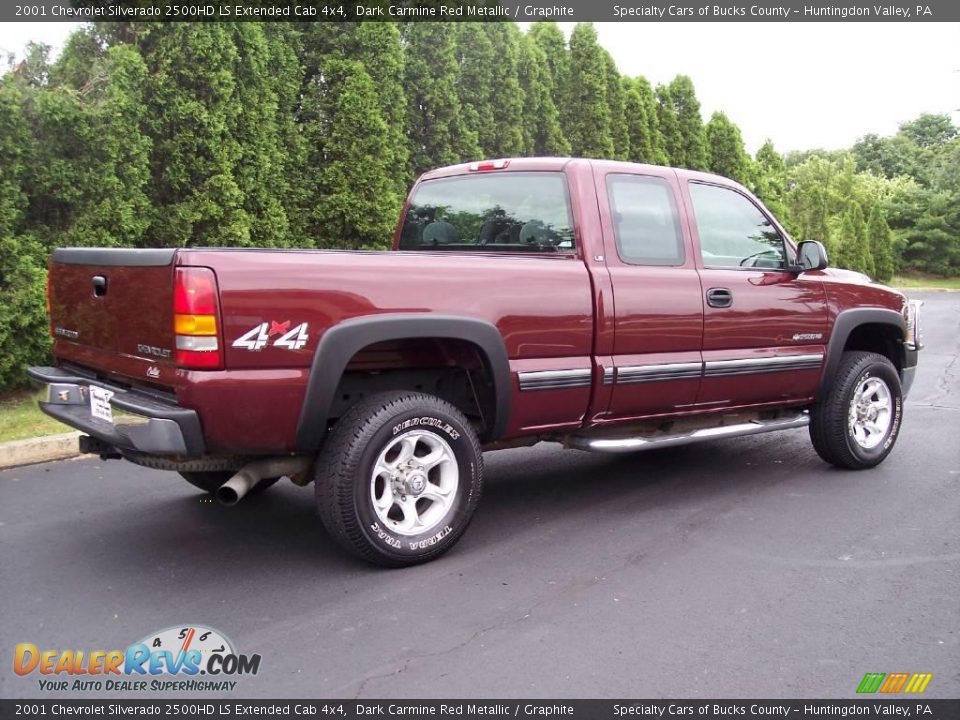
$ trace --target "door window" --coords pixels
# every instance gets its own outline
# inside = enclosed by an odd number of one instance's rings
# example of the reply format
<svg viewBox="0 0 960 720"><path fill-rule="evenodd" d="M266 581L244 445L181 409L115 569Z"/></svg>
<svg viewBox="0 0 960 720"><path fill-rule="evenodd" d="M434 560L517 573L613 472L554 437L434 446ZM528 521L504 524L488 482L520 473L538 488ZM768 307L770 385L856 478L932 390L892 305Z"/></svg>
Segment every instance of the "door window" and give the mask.
<svg viewBox="0 0 960 720"><path fill-rule="evenodd" d="M784 240L768 218L751 202L743 195L727 188L691 182L689 188L694 209L704 267L719 268L781 269L785 267L785 251Z"/></svg>
<svg viewBox="0 0 960 720"><path fill-rule="evenodd" d="M673 266L683 265L684 260L683 243L673 191L668 182L658 177L617 174L607 176L607 187L618 252L621 260L631 264Z"/></svg>

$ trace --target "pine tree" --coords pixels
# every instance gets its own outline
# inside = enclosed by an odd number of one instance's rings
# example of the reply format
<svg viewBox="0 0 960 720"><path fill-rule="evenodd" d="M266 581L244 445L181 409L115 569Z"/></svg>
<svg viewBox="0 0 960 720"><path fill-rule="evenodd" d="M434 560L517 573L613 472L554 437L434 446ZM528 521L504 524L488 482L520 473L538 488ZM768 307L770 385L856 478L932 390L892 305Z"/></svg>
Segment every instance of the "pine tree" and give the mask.
<svg viewBox="0 0 960 720"><path fill-rule="evenodd" d="M579 23L574 29L570 38L570 71L567 92L569 119L568 137L574 154L578 156L598 158L611 158L615 151L611 129L611 118L607 95L607 70L604 52L597 42L597 35L592 23Z"/></svg>
<svg viewBox="0 0 960 720"><path fill-rule="evenodd" d="M875 205L870 212L867 227L867 232L874 263L874 272L877 279L883 281L887 281L892 278L894 271L892 240L892 235L884 214L879 205Z"/></svg>
<svg viewBox="0 0 960 720"><path fill-rule="evenodd" d="M606 67L606 76L607 84L606 93L610 116L610 128L614 149L612 159L621 160L627 160L630 155L630 140L629 131L625 108L625 99L624 90L616 64L609 52L604 49L603 54Z"/></svg>
<svg viewBox="0 0 960 720"><path fill-rule="evenodd" d="M373 82L378 98L378 104L387 127L387 141L386 158L394 180L394 190L398 196L405 196L413 177L410 167L409 149L406 134L406 116L408 108L404 82L404 53L399 29L396 23L382 22L360 22L353 34L353 47L349 57L361 63Z"/></svg>
<svg viewBox="0 0 960 720"><path fill-rule="evenodd" d="M680 138L680 151L679 164L676 158L672 158L675 164L691 169L706 170L708 166L708 159L704 129L699 102L696 97L693 84L688 76L678 75L670 84L670 95L676 115Z"/></svg>
<svg viewBox="0 0 960 720"><path fill-rule="evenodd" d="M553 98L552 84L543 50L533 41L530 35L524 35L519 38L520 49L519 75L524 97L523 113L524 154L539 156L565 156L570 154L570 147L564 136L560 122L560 115Z"/></svg>
<svg viewBox="0 0 960 720"><path fill-rule="evenodd" d="M454 29L452 24L433 22L410 22L405 29L406 53L405 81L408 97L408 118L407 122L411 163L415 175L434 167L477 159L482 152L474 136L464 130L456 86L459 72L454 45Z"/></svg>
<svg viewBox="0 0 960 720"><path fill-rule="evenodd" d="M785 200L786 188L786 168L782 157L775 149L772 141L768 139L757 152L754 165L755 171L752 185L752 189L782 224L788 225L790 221L787 204Z"/></svg>
<svg viewBox="0 0 960 720"><path fill-rule="evenodd" d="M636 81L627 77L623 77L621 83L623 87L625 114L629 139L629 151L628 159L633 162L650 163L653 157L652 138L649 131L649 119L647 115L647 108L641 95Z"/></svg>
<svg viewBox="0 0 960 720"><path fill-rule="evenodd" d="M231 131L243 109L238 102L236 74L238 59L233 26L228 23L173 23L152 29L144 38L144 57L149 70L145 91L148 132L154 140L151 156L154 209L148 243L158 246L210 245L215 246L250 245L260 241L251 236L249 216L243 207L245 198L234 172L243 154L241 144Z"/></svg>
<svg viewBox="0 0 960 720"><path fill-rule="evenodd" d="M324 67L325 90L323 100L323 110L330 119L322 174L319 179L319 195L316 199L316 220L323 233L317 243L326 247L387 247L402 203L396 192L389 157L389 136L379 103L379 96L373 82L361 63L351 60L329 60Z"/></svg>
<svg viewBox="0 0 960 720"><path fill-rule="evenodd" d="M680 167L685 166L685 154L681 132L671 92L669 86L659 85L656 90L658 128L663 152L668 164Z"/></svg>
<svg viewBox="0 0 960 720"><path fill-rule="evenodd" d="M497 128L494 117L494 79L492 70L496 60L494 46L489 33L485 31L483 23L465 22L455 24L457 34L456 53L459 72L457 90L464 131L479 148L479 154L484 157L496 156Z"/></svg>
<svg viewBox="0 0 960 720"><path fill-rule="evenodd" d="M848 210L843 214L838 236L835 242L836 247L834 264L839 267L869 274L872 272L872 261L867 233L867 228L862 209L856 201L850 203Z"/></svg>
<svg viewBox="0 0 960 720"><path fill-rule="evenodd" d="M638 76L633 79L633 85L641 100L646 120L646 130L645 135L649 138L650 156L646 161L653 164L664 165L669 165L670 161L663 144L664 140L659 124L658 107L657 99L653 89L648 81L642 76Z"/></svg>
<svg viewBox="0 0 960 720"><path fill-rule="evenodd" d="M521 154L523 149L523 140L522 115L524 99L518 73L520 32L515 23L489 22L480 24L491 40L495 61L485 70L491 73L492 85L495 89L493 100L494 143L492 149L492 154L497 157L511 157Z"/></svg>
<svg viewBox="0 0 960 720"><path fill-rule="evenodd" d="M0 292L4 301L0 304L0 388L18 387L26 384L25 366L46 361L50 343L45 306L45 270L46 250L26 228L28 199L27 176L28 165L36 156L37 148L22 107L32 101L30 89L24 88L21 79L9 74L0 78L0 197Z"/></svg>
<svg viewBox="0 0 960 720"><path fill-rule="evenodd" d="M569 101L566 93L569 87L570 58L563 32L555 22L533 22L529 28L528 35L536 46L543 52L546 74L544 80L552 97L553 102L558 111L561 131L566 143L569 145L571 121Z"/></svg>
<svg viewBox="0 0 960 720"><path fill-rule="evenodd" d="M750 159L745 150L741 134L736 125L730 121L724 113L715 111L706 127L706 136L710 161L709 169L713 172L735 180L745 185L749 182Z"/></svg>

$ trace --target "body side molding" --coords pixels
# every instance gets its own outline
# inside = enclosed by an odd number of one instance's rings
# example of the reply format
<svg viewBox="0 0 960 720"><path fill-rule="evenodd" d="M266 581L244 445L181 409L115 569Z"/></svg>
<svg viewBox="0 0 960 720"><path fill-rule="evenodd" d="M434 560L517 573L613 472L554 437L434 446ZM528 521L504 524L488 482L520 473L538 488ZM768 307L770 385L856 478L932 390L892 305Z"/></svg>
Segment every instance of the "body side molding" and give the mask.
<svg viewBox="0 0 960 720"><path fill-rule="evenodd" d="M905 328L905 321L901 314L893 310L881 308L853 308L839 312L834 323L828 344L820 386L817 393L818 400L824 396L830 389L839 364L843 349L851 333L857 326L867 324L883 324L892 326L898 330L900 338L904 338Z"/></svg>
<svg viewBox="0 0 960 720"><path fill-rule="evenodd" d="M329 411L338 385L349 361L362 348L375 343L394 340L429 338L439 338L471 342L479 347L491 373L495 388L496 405L490 428L483 439L488 442L499 438L506 428L511 405L511 377L508 356L499 330L491 323L474 318L428 313L392 313L351 319L330 327L321 337L313 359L297 430L296 447L303 452L317 449L326 432Z"/></svg>

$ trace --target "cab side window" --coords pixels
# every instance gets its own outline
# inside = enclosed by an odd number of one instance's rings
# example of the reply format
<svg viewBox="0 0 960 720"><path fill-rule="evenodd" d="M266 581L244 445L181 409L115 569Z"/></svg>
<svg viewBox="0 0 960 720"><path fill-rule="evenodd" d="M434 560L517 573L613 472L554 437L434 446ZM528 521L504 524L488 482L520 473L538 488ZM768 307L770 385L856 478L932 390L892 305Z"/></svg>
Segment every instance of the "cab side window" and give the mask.
<svg viewBox="0 0 960 720"><path fill-rule="evenodd" d="M626 263L641 265L678 266L684 263L684 248L673 190L667 181L659 177L622 174L609 174L607 178L607 188L619 257Z"/></svg>
<svg viewBox="0 0 960 720"><path fill-rule="evenodd" d="M778 231L757 207L744 196L728 188L698 183L689 183L689 191L693 205L700 243L700 248L704 266L710 268L736 268L781 269L786 266L785 243Z"/></svg>

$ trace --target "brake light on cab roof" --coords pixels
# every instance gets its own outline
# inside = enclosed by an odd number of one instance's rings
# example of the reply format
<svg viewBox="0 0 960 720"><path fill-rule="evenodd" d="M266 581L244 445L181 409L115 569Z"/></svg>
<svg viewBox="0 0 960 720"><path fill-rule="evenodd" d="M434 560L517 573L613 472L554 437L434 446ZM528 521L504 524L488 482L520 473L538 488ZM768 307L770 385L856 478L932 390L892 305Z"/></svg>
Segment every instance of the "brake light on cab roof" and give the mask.
<svg viewBox="0 0 960 720"><path fill-rule="evenodd" d="M470 171L484 171L504 169L508 167L509 163L509 159L501 159L497 160L474 162L470 163L469 168Z"/></svg>

